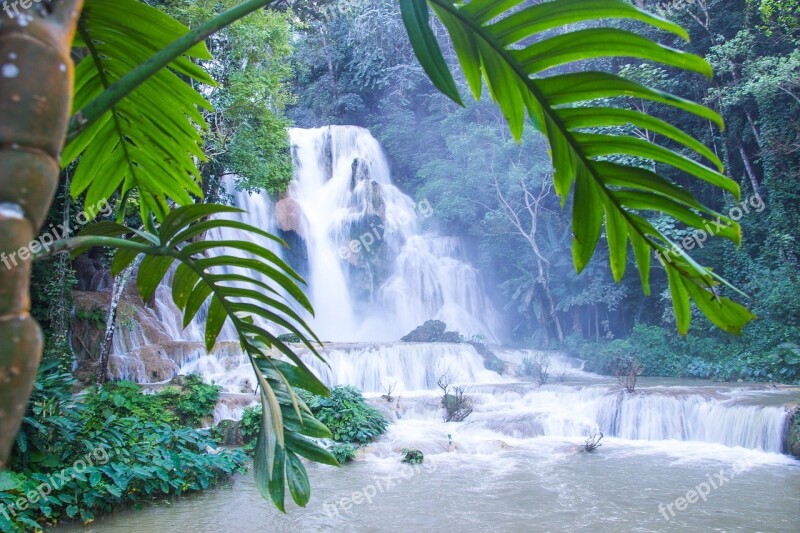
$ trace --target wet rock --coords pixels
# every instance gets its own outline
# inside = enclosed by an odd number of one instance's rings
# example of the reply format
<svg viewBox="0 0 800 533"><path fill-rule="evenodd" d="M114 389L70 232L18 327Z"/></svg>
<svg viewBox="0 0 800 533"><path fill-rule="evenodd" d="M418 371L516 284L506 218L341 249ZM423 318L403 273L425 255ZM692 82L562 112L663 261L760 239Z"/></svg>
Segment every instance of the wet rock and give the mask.
<svg viewBox="0 0 800 533"><path fill-rule="evenodd" d="M454 331L446 331L447 326L444 322L436 320L429 320L401 339L404 342L418 342L457 343L462 343L463 339L459 333Z"/></svg>
<svg viewBox="0 0 800 533"><path fill-rule="evenodd" d="M297 233L299 236L304 237L305 227L306 223L305 216L300 205L292 198L285 198L277 202L276 207L276 218L278 226L282 231Z"/></svg>
<svg viewBox="0 0 800 533"><path fill-rule="evenodd" d="M111 286L111 277L109 272L104 267L99 258L93 257L89 254L84 254L73 260L73 268L75 269L77 281L77 290L82 291L101 291L106 289Z"/></svg>
<svg viewBox="0 0 800 533"><path fill-rule="evenodd" d="M216 426L216 430L220 437L222 446L239 447L243 445L242 421L223 420Z"/></svg>
<svg viewBox="0 0 800 533"><path fill-rule="evenodd" d="M113 376L126 378L145 383L159 382L169 380L177 373L177 365L171 356L170 347L174 342L161 320L154 310L144 304L134 289L136 284L132 282L124 293L118 308L115 336L115 346L123 348L119 353L112 353L109 362L109 369ZM76 377L82 383L92 383L96 376L100 350L106 330L105 322L111 298L111 290L98 291L76 291L72 293L74 311L71 322L71 340L77 364Z"/></svg>
<svg viewBox="0 0 800 533"><path fill-rule="evenodd" d="M446 331L440 337L437 342L448 343L462 343L461 335L457 332L450 331Z"/></svg>
<svg viewBox="0 0 800 533"><path fill-rule="evenodd" d="M787 452L796 457L800 458L800 406L796 405L792 405L787 407L790 413L787 439L786 444Z"/></svg>
<svg viewBox="0 0 800 533"><path fill-rule="evenodd" d="M502 375L507 371L507 364L496 356L486 345L480 342L470 341L469 344L472 345L482 358L486 369L490 370Z"/></svg>
<svg viewBox="0 0 800 533"><path fill-rule="evenodd" d="M404 342L438 342L440 338L444 335L447 326L444 322L436 320L429 320L401 339Z"/></svg>

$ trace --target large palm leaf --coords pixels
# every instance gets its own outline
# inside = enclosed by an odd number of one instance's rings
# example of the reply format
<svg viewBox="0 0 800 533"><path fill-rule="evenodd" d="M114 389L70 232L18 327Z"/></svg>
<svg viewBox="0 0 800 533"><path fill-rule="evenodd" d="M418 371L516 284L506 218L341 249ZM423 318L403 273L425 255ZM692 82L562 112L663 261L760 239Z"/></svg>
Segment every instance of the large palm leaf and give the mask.
<svg viewBox="0 0 800 533"><path fill-rule="evenodd" d="M310 499L310 487L305 469L298 456L330 465L339 465L334 457L310 438L332 438L329 430L313 417L309 408L294 392L296 388L327 396L329 392L293 350L267 329L266 324L279 325L300 337L311 353L321 358L314 344L320 342L295 308L314 313L300 286L304 282L293 269L265 246L249 241L197 240L211 230L232 229L246 232L257 240L284 243L267 232L241 222L219 217L243 212L236 208L218 205L200 204L173 209L165 218L162 224L151 231L136 230L113 222L101 222L88 227L76 238L63 245L77 254L96 246L112 247L118 250L112 263L112 274L117 275L128 267L139 255L145 255L138 268L137 285L143 300L149 300L172 267L177 263L172 290L173 301L184 314L184 326L188 326L202 308L208 309L205 319L205 339L208 351L213 349L225 323L230 320L238 335L240 343L250 359L260 387L264 414L255 460L256 481L262 493L283 510L286 486L297 505L305 506Z"/></svg>
<svg viewBox="0 0 800 533"><path fill-rule="evenodd" d="M468 3L445 0L400 0L403 17L417 56L436 86L457 103L462 103L457 87L429 23L429 5L448 30L467 82L476 98L481 96L484 80L508 121L513 134L520 139L527 115L549 141L555 172L555 188L564 203L571 193L573 200L573 260L578 271L582 271L593 256L605 222L612 273L619 282L626 270L628 241L632 246L646 295L650 293L649 280L653 251L666 269L680 332L688 332L691 298L716 326L737 334L754 317L746 308L718 294L720 284L731 286L707 268L700 265L647 221L641 212L660 211L697 230L715 229L718 234L739 244L741 230L736 222L700 204L690 193L663 176L646 168L612 161L617 156L664 165L689 174L739 198L739 186L723 174L723 165L713 152L675 126L640 112L604 103L622 97L635 97L673 107L723 126L722 117L706 107L610 73L595 71L553 74L553 68L571 66L575 61L604 57L635 57L710 76L712 70L704 59L660 44L635 33L597 23L606 19L632 19L689 40L683 28L619 0L557 0L531 5L524 0L473 0ZM693 153L691 158L669 148L631 136L598 133L602 128L629 124L653 132ZM571 24L591 22L594 28L570 29Z"/></svg>
<svg viewBox="0 0 800 533"><path fill-rule="evenodd" d="M136 281L143 299L148 300L176 262L172 298L183 313L186 326L205 308L205 339L208 351L214 347L225 323L230 320L257 376L265 411L255 459L256 480L262 494L283 510L287 485L294 502L304 507L310 498L310 485L300 457L336 466L336 459L312 439L331 437L329 430L312 416L310 409L294 394L297 387L323 396L330 393L292 350L267 328L267 324L279 325L300 337L312 354L320 357L313 342L320 343L299 312L314 313L301 288L303 281L281 258L266 247L252 242L202 240L207 231L233 229L283 244L279 239L249 224L217 217L241 211L217 205L191 205L200 194L196 161L203 160L200 131L206 127L200 109L211 107L189 82L216 83L193 59L212 59L201 39L252 11L268 4L270 0L246 0L192 31L165 14L136 0L86 0L74 45L87 54L77 67L72 135L61 162L65 165L80 157L71 187L74 196L84 194L88 206L120 194L123 199L137 193L147 230L138 230L108 221L90 226L77 238L58 245L77 254L97 245L117 249L111 269L115 276L143 254Z"/></svg>
<svg viewBox="0 0 800 533"><path fill-rule="evenodd" d="M70 141L64 152L61 163L66 165L82 155L72 180L72 195L86 193L86 205L95 205L119 192L125 197L132 191L138 191L144 217L151 212L161 219L168 210L169 199L182 206L193 203L192 195L202 197L196 160L204 160L200 131L207 126L199 109L212 107L192 86L180 77L211 85L216 83L204 70L193 63L192 59L212 59L202 42L171 62L168 68L159 70ZM134 0L86 0L79 24L74 46L86 50L86 57L76 66L74 109L76 114L130 72L190 30L158 9Z"/></svg>

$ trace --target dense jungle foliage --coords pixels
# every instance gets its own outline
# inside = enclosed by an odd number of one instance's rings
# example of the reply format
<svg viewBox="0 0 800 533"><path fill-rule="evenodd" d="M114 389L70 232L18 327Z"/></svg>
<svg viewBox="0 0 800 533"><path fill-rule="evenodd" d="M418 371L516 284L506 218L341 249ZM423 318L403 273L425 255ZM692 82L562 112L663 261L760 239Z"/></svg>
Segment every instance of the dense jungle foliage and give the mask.
<svg viewBox="0 0 800 533"><path fill-rule="evenodd" d="M742 246L710 237L719 230L710 224L706 238L657 216L650 221L693 255L749 294L746 303L759 317L738 338L722 332L693 307L693 327L685 338L678 333L665 272L656 267L651 278L653 296L645 297L635 274L615 284L604 249L580 276L574 273L570 205L563 209L554 192L552 166L545 138L526 125L521 143L516 143L500 110L488 98L459 107L440 93L417 61L396 2L286 0L243 20L206 40L215 60L204 65L220 86L202 88L214 111L203 110L206 161L199 165L202 191L207 201L230 202L220 185L235 176L238 190L265 190L280 198L292 177L291 149L285 128L351 124L368 127L386 148L395 179L404 191L434 207L427 229L464 237L497 307L503 311L509 343L521 346L565 348L588 360L587 369L605 373L616 356L635 354L647 375L800 382L800 246L797 229L800 225L800 3L796 0L636 1L687 28L693 40L685 48L711 62L717 76L704 84L688 73L627 59L585 61L708 105L724 117L728 128L722 133L705 121L632 99L631 108L671 120L712 149L743 189L739 203L714 187L686 179L668 168L659 170L691 190L703 203L740 222L744 237ZM81 286L75 262L63 254L34 264L32 314L44 326L46 361L14 450L10 473L0 477L0 502L10 506L56 473L94 457L82 472L75 472L50 496L11 516L0 515L2 528L36 528L70 519L85 521L119 506L202 489L242 468L245 456L239 452L205 453L218 445L209 434L192 428L206 426L220 391L191 377L181 388L168 388L157 394L145 394L133 383L112 383L74 397L68 329L73 313L72 290ZM356 446L369 442L386 430L386 419L364 405L359 391L335 388L330 399L308 394L303 400L335 436L331 451L341 463L353 458ZM231 0L147 0L191 27L238 3ZM68 166L45 224L62 224L86 207L68 194L77 168ZM142 225L139 195L131 194L118 218L133 228ZM264 417L258 408L245 413L244 437L253 449ZM619 23L649 37L663 37L657 30L632 22ZM108 269L112 255L93 249L90 259ZM620 130L650 141L654 133L620 125ZM458 62L453 48L444 37L441 45L449 64ZM106 323L105 313L82 315L83 320ZM459 73L455 78L462 94L468 94L467 82ZM124 327L125 316L111 315L112 321ZM433 23L441 38L445 29Z"/></svg>
<svg viewBox="0 0 800 533"><path fill-rule="evenodd" d="M528 127L520 145L509 134L500 110L488 100L457 107L433 87L414 57L394 3L349 2L350 9L331 18L310 21L294 52L296 104L288 112L298 126L315 127L330 124L354 124L367 126L384 145L393 164L394 177L407 192L431 203L435 214L424 222L443 233L467 236L472 253L507 320L509 337L521 345L565 346L603 370L603 352L633 348L649 352L646 374L796 382L800 377L800 291L797 229L800 204L800 72L798 3L748 0L704 0L696 2L636 2L686 27L692 38L686 49L711 61L716 77L704 83L688 73L664 69L641 62L618 59L600 64L658 88L706 103L724 117L728 128L721 134L706 121L679 119L683 129L711 147L743 189L740 203L709 186L675 179L720 213L739 220L744 238L741 248L713 236L719 231L713 223L703 237L656 216L652 222L690 253L747 293L746 303L759 317L738 338L723 333L694 309L692 329L686 339L678 336L664 269L653 271L653 297L644 297L635 275L627 275L622 284L615 284L606 261L598 256L580 276L572 269L570 211L561 208L553 190L552 169L544 139ZM643 101L631 103L635 108L666 119L675 117ZM654 133L642 130L633 133L646 139ZM444 48L450 62L455 62L454 51Z"/></svg>

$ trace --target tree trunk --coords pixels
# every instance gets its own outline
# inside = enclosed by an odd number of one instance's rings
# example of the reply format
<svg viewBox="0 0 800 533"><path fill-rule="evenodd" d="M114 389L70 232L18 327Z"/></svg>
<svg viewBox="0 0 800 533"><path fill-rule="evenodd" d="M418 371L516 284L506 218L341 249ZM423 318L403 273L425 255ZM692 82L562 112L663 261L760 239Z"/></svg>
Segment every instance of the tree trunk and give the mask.
<svg viewBox="0 0 800 533"><path fill-rule="evenodd" d="M112 288L112 295L106 320L106 330L100 352L98 369L96 381L99 387L108 382L110 378L108 371L108 365L111 352L113 345L113 340L116 327L117 312L121 299L130 279L133 269L133 264L115 278Z"/></svg>
<svg viewBox="0 0 800 533"><path fill-rule="evenodd" d="M761 185L756 175L750 159L745 150L743 144L739 141L739 151L747 174L749 178L755 194L761 194Z"/></svg>
<svg viewBox="0 0 800 533"><path fill-rule="evenodd" d="M37 3L13 17L4 17L0 26L0 169L0 259L4 264L0 266L0 470L5 466L25 411L35 378L43 347L41 330L30 314L30 298L31 252L39 251L41 246L33 242L45 219L58 185L60 169L59 156L65 140L71 104L74 69L69 50L83 0L62 0L53 2L53 12L48 14L43 4Z"/></svg>

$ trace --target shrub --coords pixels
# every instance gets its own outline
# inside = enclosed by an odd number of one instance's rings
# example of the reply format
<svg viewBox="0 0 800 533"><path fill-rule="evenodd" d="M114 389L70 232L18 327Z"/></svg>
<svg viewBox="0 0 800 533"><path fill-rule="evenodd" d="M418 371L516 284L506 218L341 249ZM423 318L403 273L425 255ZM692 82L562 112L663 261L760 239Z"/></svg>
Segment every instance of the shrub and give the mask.
<svg viewBox="0 0 800 533"><path fill-rule="evenodd" d="M201 490L243 468L245 457L241 452L206 453L215 445L206 432L172 426L163 421L177 418L165 408L166 399L157 395L144 395L138 386L128 383L114 383L76 398L71 394L72 378L67 374L49 374L47 370L39 376L7 473L0 478L0 503L16 513L0 514L0 531L44 530L45 526L71 519L89 522L98 514L109 512L122 505ZM30 498L24 512L15 503L42 485L47 483L51 491L47 499Z"/></svg>
<svg viewBox="0 0 800 533"><path fill-rule="evenodd" d="M381 412L366 404L362 394L357 388L350 386L341 386L333 389L329 398L302 393L299 395L305 400L315 417L330 429L335 441L347 443L366 444L376 439L385 432L388 426L388 421Z"/></svg>
<svg viewBox="0 0 800 533"><path fill-rule="evenodd" d="M219 400L222 388L219 386L206 384L201 376L197 374L192 374L185 377L184 390L177 399L175 406L175 410L183 424L195 427L202 425L204 420L210 419Z"/></svg>
<svg viewBox="0 0 800 533"><path fill-rule="evenodd" d="M335 442L330 448L329 450L340 464L345 464L356 459L357 449L355 445L348 443L341 443Z"/></svg>
<svg viewBox="0 0 800 533"><path fill-rule="evenodd" d="M544 354L540 354L532 358L530 357L524 357L519 373L521 376L537 378L539 385L545 385L549 379L550 361L549 357Z"/></svg>
<svg viewBox="0 0 800 533"><path fill-rule="evenodd" d="M112 416L150 421L158 424L175 425L180 421L173 409L174 404L171 397L167 394L148 395L143 393L142 387L132 382L122 381L108 383L95 393L90 393L86 395L83 402L87 408L87 413L92 413L92 417L86 422L93 427L101 427L105 420Z"/></svg>
<svg viewBox="0 0 800 533"><path fill-rule="evenodd" d="M611 369L612 373L617 379L620 384L624 386L629 393L633 393L639 376L643 373L644 369L636 357L624 356L620 356L611 363Z"/></svg>
<svg viewBox="0 0 800 533"><path fill-rule="evenodd" d="M465 394L465 388L455 384L455 378L445 372L438 380L437 384L443 393L441 406L444 408L444 422L462 422L473 412L474 400Z"/></svg>
<svg viewBox="0 0 800 533"><path fill-rule="evenodd" d="M250 455L254 452L257 440L260 430L262 422L262 408L260 405L246 408L243 412L242 425L242 433L245 452Z"/></svg>

